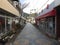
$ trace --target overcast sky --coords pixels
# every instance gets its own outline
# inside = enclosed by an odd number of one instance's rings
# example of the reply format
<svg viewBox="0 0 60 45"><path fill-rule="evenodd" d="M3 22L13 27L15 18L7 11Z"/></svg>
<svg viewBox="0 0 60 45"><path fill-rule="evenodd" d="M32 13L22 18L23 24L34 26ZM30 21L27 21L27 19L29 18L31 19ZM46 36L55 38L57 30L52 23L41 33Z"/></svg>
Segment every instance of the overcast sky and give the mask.
<svg viewBox="0 0 60 45"><path fill-rule="evenodd" d="M29 3L29 4L23 11L30 14L30 12L34 13L35 12L41 12L42 9L46 8L47 3L48 4L50 4L55 0L20 0L21 4L28 3ZM35 9L37 10L34 10Z"/></svg>

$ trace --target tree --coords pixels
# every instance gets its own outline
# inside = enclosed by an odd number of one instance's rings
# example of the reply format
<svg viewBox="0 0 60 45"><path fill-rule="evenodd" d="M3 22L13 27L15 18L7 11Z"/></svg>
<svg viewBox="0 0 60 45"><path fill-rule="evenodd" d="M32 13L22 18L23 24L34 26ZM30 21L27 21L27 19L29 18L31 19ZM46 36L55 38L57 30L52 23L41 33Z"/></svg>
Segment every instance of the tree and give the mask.
<svg viewBox="0 0 60 45"><path fill-rule="evenodd" d="M26 4L25 2L22 6L21 4L21 11L20 12L21 15L19 21L20 24L21 18L22 15L23 17L23 9L24 9L30 4L28 3Z"/></svg>

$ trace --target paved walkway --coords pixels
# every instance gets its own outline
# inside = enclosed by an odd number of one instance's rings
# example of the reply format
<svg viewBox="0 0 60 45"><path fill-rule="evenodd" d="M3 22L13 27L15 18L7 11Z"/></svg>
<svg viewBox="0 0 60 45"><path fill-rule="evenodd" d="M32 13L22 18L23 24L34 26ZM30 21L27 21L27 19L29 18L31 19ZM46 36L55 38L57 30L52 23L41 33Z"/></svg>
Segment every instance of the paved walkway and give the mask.
<svg viewBox="0 0 60 45"><path fill-rule="evenodd" d="M58 44L54 44L56 43L52 41L44 35L37 29L31 24L29 23L28 22L22 31L15 40L13 44L14 45L56 45Z"/></svg>

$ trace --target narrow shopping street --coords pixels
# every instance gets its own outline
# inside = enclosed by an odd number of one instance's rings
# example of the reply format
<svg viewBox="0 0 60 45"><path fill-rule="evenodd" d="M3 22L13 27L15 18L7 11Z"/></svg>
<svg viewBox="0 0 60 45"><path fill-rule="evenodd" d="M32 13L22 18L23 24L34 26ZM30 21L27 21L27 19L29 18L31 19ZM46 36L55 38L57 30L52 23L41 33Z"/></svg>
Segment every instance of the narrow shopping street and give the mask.
<svg viewBox="0 0 60 45"><path fill-rule="evenodd" d="M29 23L27 23L23 30L22 30L20 34L19 32L19 34L15 40L13 44L12 42L12 45L57 45L56 42L54 42L47 37L43 34L31 24Z"/></svg>
<svg viewBox="0 0 60 45"><path fill-rule="evenodd" d="M0 45L60 45L60 0L0 0Z"/></svg>

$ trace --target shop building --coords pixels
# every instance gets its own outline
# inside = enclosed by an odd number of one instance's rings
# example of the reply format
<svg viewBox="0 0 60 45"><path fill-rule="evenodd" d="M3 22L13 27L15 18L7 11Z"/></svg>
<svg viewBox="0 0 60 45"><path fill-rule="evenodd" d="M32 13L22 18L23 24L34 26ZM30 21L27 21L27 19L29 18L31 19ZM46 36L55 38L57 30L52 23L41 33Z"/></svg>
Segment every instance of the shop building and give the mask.
<svg viewBox="0 0 60 45"><path fill-rule="evenodd" d="M9 31L10 30L12 30L12 22L18 18L20 17L20 11L19 13L20 9L20 5L18 0L0 0L0 28L1 26L0 30L0 34L3 33L5 33ZM17 18L16 19L16 17L17 17Z"/></svg>
<svg viewBox="0 0 60 45"><path fill-rule="evenodd" d="M39 29L45 33L49 36L53 38L59 39L60 37L60 30L59 32L60 28L60 19L59 21L60 17L59 14L60 16L60 4L58 0L56 0L54 1L46 8L41 12L40 13L36 18L36 24L38 25Z"/></svg>

